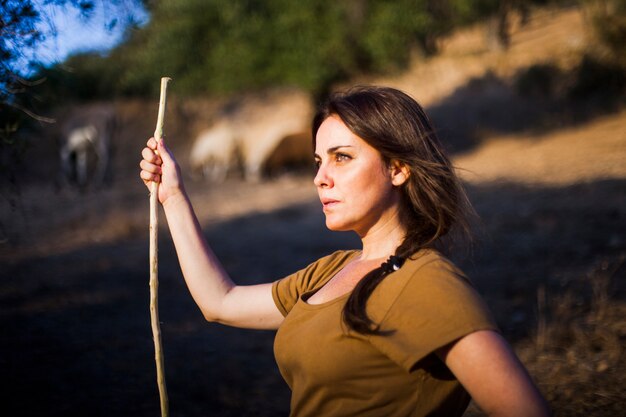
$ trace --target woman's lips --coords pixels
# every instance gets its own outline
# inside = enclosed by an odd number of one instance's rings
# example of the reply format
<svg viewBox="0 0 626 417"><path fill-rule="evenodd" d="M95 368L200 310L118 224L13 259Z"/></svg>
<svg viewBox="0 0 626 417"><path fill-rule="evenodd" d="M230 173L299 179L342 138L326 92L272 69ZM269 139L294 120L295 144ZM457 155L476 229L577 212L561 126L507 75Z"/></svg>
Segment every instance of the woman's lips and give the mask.
<svg viewBox="0 0 626 417"><path fill-rule="evenodd" d="M321 200L323 207L324 210L330 209L336 206L339 202L338 200L330 199L323 199Z"/></svg>

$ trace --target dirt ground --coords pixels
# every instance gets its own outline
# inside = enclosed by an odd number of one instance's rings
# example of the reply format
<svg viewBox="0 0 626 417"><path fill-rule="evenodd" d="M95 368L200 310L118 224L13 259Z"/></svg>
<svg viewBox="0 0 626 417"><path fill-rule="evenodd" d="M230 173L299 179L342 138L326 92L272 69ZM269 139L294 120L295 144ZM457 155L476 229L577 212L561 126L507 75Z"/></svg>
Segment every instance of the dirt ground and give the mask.
<svg viewBox="0 0 626 417"><path fill-rule="evenodd" d="M449 144L480 220L475 223L476 239L470 251L454 258L471 277L492 308L500 325L553 407L556 416L618 416L626 409L626 366L623 349L626 338L626 118L622 107L592 113L574 123L567 116L548 126L537 115L551 106L519 96L506 83L506 70L492 80L469 64L470 78L458 77L456 90L427 93L426 105ZM160 414L149 313L148 262L148 193L137 177L137 160L156 115L156 103L114 103L124 128L114 144L116 149L110 183L102 189L83 192L58 185L54 130L32 130L20 184L2 190L0 210L0 373L4 378L2 416L152 416ZM160 240L160 313L171 414L175 416L287 416L290 394L278 371L272 353L273 332L235 329L205 322L185 288L162 214ZM267 282L283 276L336 249L357 247L359 242L352 234L327 232L310 175L294 174L252 184L233 179L217 186L186 178L188 189L206 236L229 273L241 284ZM165 129L184 169L190 143L186 139L212 108L210 104L179 102L172 100ZM518 43L543 40L540 21L514 39L513 53L522 49ZM394 81L409 90L429 69L414 68ZM459 118L459 105L476 100L475 126ZM505 113L520 110L526 128L497 123ZM567 11L559 28L577 21L577 15ZM466 415L482 415L473 405ZM451 41L450 53L457 53L457 43ZM471 77L482 77L478 90ZM463 35L474 43L474 31ZM553 117L574 114L559 110ZM445 54L433 64L441 68Z"/></svg>

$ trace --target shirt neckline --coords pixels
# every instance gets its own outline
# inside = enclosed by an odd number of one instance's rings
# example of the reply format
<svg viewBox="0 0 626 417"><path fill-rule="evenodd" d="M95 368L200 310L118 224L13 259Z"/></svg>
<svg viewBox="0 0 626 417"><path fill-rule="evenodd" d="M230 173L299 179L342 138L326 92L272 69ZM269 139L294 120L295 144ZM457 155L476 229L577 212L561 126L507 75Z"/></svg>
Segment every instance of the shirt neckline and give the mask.
<svg viewBox="0 0 626 417"><path fill-rule="evenodd" d="M359 250L353 250L353 252L344 260L335 273L329 276L320 287L306 292L300 295L298 302L303 306L308 309L318 309L326 307L341 301L342 300L349 297L353 290L347 292L330 300L317 304L310 304L307 300L317 292L321 290L336 274L344 268L346 264L350 262L354 257L362 252Z"/></svg>
<svg viewBox="0 0 626 417"><path fill-rule="evenodd" d="M310 291L301 295L298 300L298 303L302 308L310 310L317 310L329 307L346 299L347 299L353 290L327 301L319 304L309 304L305 299L313 295L313 294L319 290Z"/></svg>

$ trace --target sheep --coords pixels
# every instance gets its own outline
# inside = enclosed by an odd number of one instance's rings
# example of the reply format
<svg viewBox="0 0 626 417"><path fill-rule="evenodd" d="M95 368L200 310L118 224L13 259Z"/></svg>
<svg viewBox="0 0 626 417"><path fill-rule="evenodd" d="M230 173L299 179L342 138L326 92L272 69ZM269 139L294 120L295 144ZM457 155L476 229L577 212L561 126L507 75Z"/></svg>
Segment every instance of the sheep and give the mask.
<svg viewBox="0 0 626 417"><path fill-rule="evenodd" d="M285 172L300 170L304 168L312 168L314 160L312 156L313 151L310 131L287 136L281 140L267 158L264 160L262 170L263 174L271 177L279 175Z"/></svg>
<svg viewBox="0 0 626 417"><path fill-rule="evenodd" d="M212 182L218 183L223 182L231 169L231 165L235 154L235 142L232 129L229 122L225 120L220 120L211 128L200 133L193 146L190 155L190 162L195 171L200 170L203 177Z"/></svg>
<svg viewBox="0 0 626 417"><path fill-rule="evenodd" d="M96 186L100 186L104 183L110 160L110 150L112 137L115 127L115 117L113 111L100 109L83 112L76 115L66 123L62 137L59 152L62 181L76 184L79 188L84 189L90 183Z"/></svg>
<svg viewBox="0 0 626 417"><path fill-rule="evenodd" d="M204 173L206 178L212 181L223 181L229 171L236 169L241 163L242 174L247 181L257 181L261 179L266 162L285 138L291 136L304 139L305 145L299 148L310 157L310 142L305 139L308 134L312 112L311 100L308 94L295 90L282 90L249 97L223 111L217 117L212 127L202 132L196 140L191 150L190 159L193 168Z"/></svg>

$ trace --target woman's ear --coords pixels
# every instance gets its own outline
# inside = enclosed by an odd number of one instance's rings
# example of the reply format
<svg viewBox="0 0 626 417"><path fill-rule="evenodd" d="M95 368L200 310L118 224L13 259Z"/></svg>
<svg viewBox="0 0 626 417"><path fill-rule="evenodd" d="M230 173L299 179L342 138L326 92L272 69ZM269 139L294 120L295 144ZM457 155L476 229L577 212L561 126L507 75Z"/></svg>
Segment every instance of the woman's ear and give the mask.
<svg viewBox="0 0 626 417"><path fill-rule="evenodd" d="M408 166L401 162L396 160L392 160L390 165L391 181L394 186L399 186L405 183L408 179L410 175L410 171Z"/></svg>

